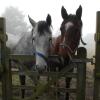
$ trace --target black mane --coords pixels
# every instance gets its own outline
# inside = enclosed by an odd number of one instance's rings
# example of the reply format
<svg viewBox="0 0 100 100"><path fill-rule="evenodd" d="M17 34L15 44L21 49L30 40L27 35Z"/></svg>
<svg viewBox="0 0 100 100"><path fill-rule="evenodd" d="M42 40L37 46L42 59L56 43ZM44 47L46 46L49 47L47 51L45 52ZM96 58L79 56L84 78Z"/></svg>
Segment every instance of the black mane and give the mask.
<svg viewBox="0 0 100 100"><path fill-rule="evenodd" d="M44 31L49 32L50 32L50 30L48 25L45 21L41 21L39 22L38 23L38 31L40 35L44 34Z"/></svg>

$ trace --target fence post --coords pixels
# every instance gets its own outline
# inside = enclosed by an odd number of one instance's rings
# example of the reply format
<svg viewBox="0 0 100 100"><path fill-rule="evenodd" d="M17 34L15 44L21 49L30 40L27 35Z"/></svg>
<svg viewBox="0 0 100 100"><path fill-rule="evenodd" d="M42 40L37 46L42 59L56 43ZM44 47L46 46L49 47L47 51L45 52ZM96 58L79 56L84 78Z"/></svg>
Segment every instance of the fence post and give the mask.
<svg viewBox="0 0 100 100"><path fill-rule="evenodd" d="M78 63L77 72L77 95L76 100L85 100L85 95L86 81L86 63L84 62L80 62ZM83 59L81 58L85 59L87 55L87 52L85 48L84 47L80 47L79 49L78 47L77 53L78 59Z"/></svg>
<svg viewBox="0 0 100 100"><path fill-rule="evenodd" d="M7 40L6 35L6 28L5 23L6 25L5 20L4 18L0 18L0 38L1 50L0 55L1 53L1 64L3 68L1 69L3 69L2 74L2 99L5 100L12 100L12 93L11 89L12 91L11 86L11 82L12 84L11 79L12 79L11 74L11 68L9 66L9 56L8 51L6 45L6 38Z"/></svg>
<svg viewBox="0 0 100 100"><path fill-rule="evenodd" d="M95 52L96 50L95 59L95 69L94 72L95 70L94 78L95 76L94 83L94 96L93 100L100 100L100 11L97 12L96 25L96 31L95 38L96 44L96 48Z"/></svg>

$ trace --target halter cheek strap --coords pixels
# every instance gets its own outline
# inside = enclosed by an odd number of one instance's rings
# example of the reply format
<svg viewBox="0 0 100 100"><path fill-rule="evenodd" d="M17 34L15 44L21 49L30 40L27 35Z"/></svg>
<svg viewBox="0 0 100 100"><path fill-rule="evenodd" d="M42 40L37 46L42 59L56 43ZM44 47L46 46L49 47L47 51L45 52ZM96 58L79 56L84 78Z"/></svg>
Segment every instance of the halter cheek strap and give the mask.
<svg viewBox="0 0 100 100"><path fill-rule="evenodd" d="M40 52L36 52L36 56L37 55L42 58L47 62L47 57L41 53Z"/></svg>

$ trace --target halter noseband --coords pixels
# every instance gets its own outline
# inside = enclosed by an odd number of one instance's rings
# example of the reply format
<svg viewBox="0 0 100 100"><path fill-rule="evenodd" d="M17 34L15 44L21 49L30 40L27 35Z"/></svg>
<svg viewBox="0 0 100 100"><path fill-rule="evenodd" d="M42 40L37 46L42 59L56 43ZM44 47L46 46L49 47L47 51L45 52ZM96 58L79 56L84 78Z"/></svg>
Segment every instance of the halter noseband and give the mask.
<svg viewBox="0 0 100 100"><path fill-rule="evenodd" d="M36 51L36 53L35 54L42 58L47 62L48 58L44 55L41 53Z"/></svg>

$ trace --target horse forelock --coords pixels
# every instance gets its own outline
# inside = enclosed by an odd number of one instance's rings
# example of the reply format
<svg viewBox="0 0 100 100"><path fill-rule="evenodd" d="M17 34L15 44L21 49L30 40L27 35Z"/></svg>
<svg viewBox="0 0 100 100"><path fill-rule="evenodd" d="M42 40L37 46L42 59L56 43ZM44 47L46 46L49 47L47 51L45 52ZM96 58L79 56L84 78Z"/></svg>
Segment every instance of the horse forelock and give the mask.
<svg viewBox="0 0 100 100"><path fill-rule="evenodd" d="M50 28L46 22L44 21L39 21L38 24L38 31L39 35L43 35L45 31L49 33L51 33Z"/></svg>

